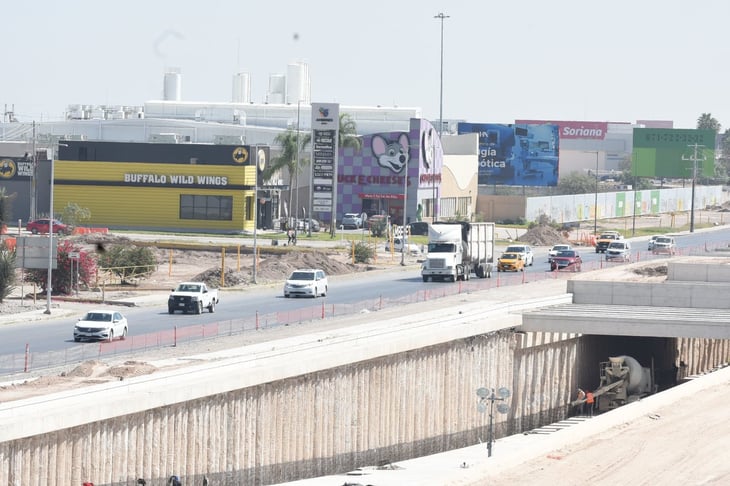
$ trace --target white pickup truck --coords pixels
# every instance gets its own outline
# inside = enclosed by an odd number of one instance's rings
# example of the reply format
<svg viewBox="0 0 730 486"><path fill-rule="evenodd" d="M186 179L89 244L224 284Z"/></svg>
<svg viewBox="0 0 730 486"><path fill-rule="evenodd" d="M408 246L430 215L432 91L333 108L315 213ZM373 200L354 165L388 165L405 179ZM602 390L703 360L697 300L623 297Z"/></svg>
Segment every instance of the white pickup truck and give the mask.
<svg viewBox="0 0 730 486"><path fill-rule="evenodd" d="M216 305L219 302L218 289L209 289L204 282L182 282L172 291L168 299L168 313L173 314L177 309L185 313L192 312L196 314L201 314L204 308L213 314Z"/></svg>

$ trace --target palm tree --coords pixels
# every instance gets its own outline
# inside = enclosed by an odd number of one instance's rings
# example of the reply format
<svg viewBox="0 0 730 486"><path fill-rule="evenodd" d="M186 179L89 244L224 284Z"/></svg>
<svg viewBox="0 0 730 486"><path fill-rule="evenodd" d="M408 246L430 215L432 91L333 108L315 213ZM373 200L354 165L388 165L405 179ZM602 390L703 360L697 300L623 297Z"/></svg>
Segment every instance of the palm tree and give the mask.
<svg viewBox="0 0 730 486"><path fill-rule="evenodd" d="M713 130L716 134L721 130L721 125L716 118L712 117L711 113L704 113L700 115L697 121L697 128L700 129Z"/></svg>
<svg viewBox="0 0 730 486"><path fill-rule="evenodd" d="M283 170L287 172L290 183L288 207L291 216L296 217L296 211L291 215L293 188L298 186L298 177L302 170L302 167L308 165L308 158L302 158L301 155L306 144L304 140L312 136L299 135L296 130L288 129L288 130L276 136L274 142L281 147L281 154L277 157L272 158L271 162L264 170L262 174L263 180L269 180L277 172Z"/></svg>

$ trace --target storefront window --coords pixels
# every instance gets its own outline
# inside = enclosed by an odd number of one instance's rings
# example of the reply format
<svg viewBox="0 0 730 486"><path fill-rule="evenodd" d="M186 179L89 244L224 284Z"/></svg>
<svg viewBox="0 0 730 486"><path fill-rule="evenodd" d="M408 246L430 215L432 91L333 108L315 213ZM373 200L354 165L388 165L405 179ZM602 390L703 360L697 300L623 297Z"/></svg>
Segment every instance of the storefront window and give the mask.
<svg viewBox="0 0 730 486"><path fill-rule="evenodd" d="M213 220L232 221L232 197L228 196L183 195L180 195L180 219Z"/></svg>

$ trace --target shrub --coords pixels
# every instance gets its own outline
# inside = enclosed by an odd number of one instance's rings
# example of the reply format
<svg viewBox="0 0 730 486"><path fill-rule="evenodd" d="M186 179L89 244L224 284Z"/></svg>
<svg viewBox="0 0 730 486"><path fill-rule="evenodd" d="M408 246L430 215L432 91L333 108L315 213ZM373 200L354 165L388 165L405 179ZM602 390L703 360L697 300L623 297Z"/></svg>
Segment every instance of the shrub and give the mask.
<svg viewBox="0 0 730 486"><path fill-rule="evenodd" d="M0 303L2 303L4 299L8 297L15 287L16 279L15 265L16 253L7 249L3 242L0 246Z"/></svg>
<svg viewBox="0 0 730 486"><path fill-rule="evenodd" d="M354 261L357 263L369 263L375 254L375 249L371 245L361 242L355 243L354 254Z"/></svg>
<svg viewBox="0 0 730 486"><path fill-rule="evenodd" d="M108 269L121 278L123 283L128 283L128 279L132 279L148 277L157 267L157 262L153 250L147 247L115 245L108 249L100 255L98 262L99 266Z"/></svg>
<svg viewBox="0 0 730 486"><path fill-rule="evenodd" d="M61 294L70 294L74 289L74 282L83 285L88 286L94 282L96 275L96 262L93 254L83 250L73 244L70 240L64 239L58 244L57 267L52 273L51 277L52 293ZM37 284L44 291L46 291L47 283L47 269L29 269L26 274L26 278L29 282ZM79 252L79 259L73 262L73 275L72 272L72 260L68 257L71 252ZM75 275L78 271L78 281Z"/></svg>

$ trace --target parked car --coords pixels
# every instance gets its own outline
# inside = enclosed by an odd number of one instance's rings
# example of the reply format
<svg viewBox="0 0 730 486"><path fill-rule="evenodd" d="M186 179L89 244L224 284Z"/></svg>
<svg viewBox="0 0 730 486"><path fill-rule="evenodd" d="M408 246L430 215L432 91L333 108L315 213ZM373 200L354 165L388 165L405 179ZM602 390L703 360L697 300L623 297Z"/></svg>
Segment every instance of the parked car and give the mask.
<svg viewBox="0 0 730 486"><path fill-rule="evenodd" d="M83 340L98 340L111 341L115 338L125 339L128 332L128 323L126 318L119 311L105 310L94 310L86 313L75 325L73 333L74 342L79 342Z"/></svg>
<svg viewBox="0 0 730 486"><path fill-rule="evenodd" d="M518 252L505 252L499 257L497 265L497 272L513 271L515 272L520 271L524 271L525 264L525 260L522 258L522 254Z"/></svg>
<svg viewBox="0 0 730 486"><path fill-rule="evenodd" d="M390 252L392 248L392 251L396 253L402 253L403 249L402 241L400 237L395 237L392 242L392 246L390 240L386 241L385 246L385 252ZM405 247L405 251L412 254L417 254L421 252L420 248L417 244L411 243L406 239Z"/></svg>
<svg viewBox="0 0 730 486"><path fill-rule="evenodd" d="M652 254L665 254L674 255L676 252L676 246L674 238L669 236L659 236L654 242L652 249Z"/></svg>
<svg viewBox="0 0 730 486"><path fill-rule="evenodd" d="M567 270L571 270L575 272L581 271L582 263L582 259L579 254L579 252L573 249L559 251L552 259L550 263L550 267L551 271Z"/></svg>
<svg viewBox="0 0 730 486"><path fill-rule="evenodd" d="M49 227L51 223L51 220L47 218L43 218L28 222L25 229L33 234L45 233L46 235L49 231ZM52 220L53 232L55 234L71 234L71 227L58 220L54 219Z"/></svg>
<svg viewBox="0 0 730 486"><path fill-rule="evenodd" d="M652 235L649 240L648 243L648 248L646 248L650 251L653 250L656 239L660 237L662 235Z"/></svg>
<svg viewBox="0 0 730 486"><path fill-rule="evenodd" d="M605 257L606 261L614 260L629 261L630 259L631 245L629 241L623 240L618 241L614 241L609 244L605 252Z"/></svg>
<svg viewBox="0 0 730 486"><path fill-rule="evenodd" d="M297 219L297 231L309 231L309 227L311 224L312 232L318 232L321 230L321 226L318 220L312 218L308 218L304 219Z"/></svg>
<svg viewBox="0 0 730 486"><path fill-rule="evenodd" d="M341 222L341 226L345 229L359 229L363 226L363 222L362 215L357 213L345 213Z"/></svg>
<svg viewBox="0 0 730 486"><path fill-rule="evenodd" d="M534 255L532 249L529 245L516 245L510 245L505 249L504 253L520 253L524 262L524 266L532 266L534 262Z"/></svg>
<svg viewBox="0 0 730 486"><path fill-rule="evenodd" d="M292 296L310 296L314 298L320 296L326 296L328 289L328 279L324 271L320 269L303 269L296 270L289 276L284 285L284 297L288 298Z"/></svg>
<svg viewBox="0 0 730 486"><path fill-rule="evenodd" d="M551 262L553 257L557 255L560 251L567 251L572 249L572 246L569 244L556 244L548 250L548 262Z"/></svg>

